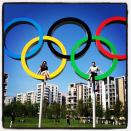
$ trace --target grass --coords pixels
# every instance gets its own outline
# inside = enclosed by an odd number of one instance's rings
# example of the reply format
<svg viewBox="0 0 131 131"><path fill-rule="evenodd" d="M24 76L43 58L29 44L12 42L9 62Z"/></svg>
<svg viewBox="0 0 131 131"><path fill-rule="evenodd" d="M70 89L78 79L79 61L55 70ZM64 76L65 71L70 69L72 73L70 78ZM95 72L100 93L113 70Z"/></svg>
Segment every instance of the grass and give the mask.
<svg viewBox="0 0 131 131"><path fill-rule="evenodd" d="M79 123L79 121L77 120L71 120L71 125L69 126L67 126L66 119L61 119L60 122L57 122L53 119L42 119L42 128L82 128L80 129L85 128L92 128L92 124L87 124ZM25 122L23 123L19 121L23 118L17 117L15 121L15 126L12 128L38 128L38 118L24 118L25 120ZM100 125L96 125L96 128L102 129L100 128L106 129L121 128L126 128L126 125L113 125L107 124L109 125L103 124L98 124ZM5 117L3 120L3 127L5 128L9 128L10 122L11 119L9 117Z"/></svg>

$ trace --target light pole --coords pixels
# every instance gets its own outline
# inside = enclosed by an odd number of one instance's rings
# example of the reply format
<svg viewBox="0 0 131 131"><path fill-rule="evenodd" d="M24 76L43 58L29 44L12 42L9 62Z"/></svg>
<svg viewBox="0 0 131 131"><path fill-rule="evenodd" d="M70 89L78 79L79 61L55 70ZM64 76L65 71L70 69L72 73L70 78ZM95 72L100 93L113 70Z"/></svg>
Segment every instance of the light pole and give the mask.
<svg viewBox="0 0 131 131"><path fill-rule="evenodd" d="M93 116L93 128L97 127L96 126L96 113L95 106L96 108L95 98L96 100L95 93L95 82L94 79L92 84L93 84L92 92L92 96L93 106L92 110Z"/></svg>
<svg viewBox="0 0 131 131"><path fill-rule="evenodd" d="M38 128L41 128L42 119L42 115L43 101L43 97L44 89L44 85L46 85L46 82L43 81L43 85L41 87L41 95L40 102L39 115L39 119Z"/></svg>

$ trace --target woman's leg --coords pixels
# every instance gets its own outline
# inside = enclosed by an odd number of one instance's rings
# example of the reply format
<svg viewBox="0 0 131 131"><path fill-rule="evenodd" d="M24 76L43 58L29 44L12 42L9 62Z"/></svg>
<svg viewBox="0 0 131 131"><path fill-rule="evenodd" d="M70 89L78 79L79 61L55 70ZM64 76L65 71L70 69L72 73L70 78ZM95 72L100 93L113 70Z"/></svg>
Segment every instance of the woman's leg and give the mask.
<svg viewBox="0 0 131 131"><path fill-rule="evenodd" d="M46 73L46 78L49 79L50 77L49 76L49 72L47 70L46 72L45 75Z"/></svg>

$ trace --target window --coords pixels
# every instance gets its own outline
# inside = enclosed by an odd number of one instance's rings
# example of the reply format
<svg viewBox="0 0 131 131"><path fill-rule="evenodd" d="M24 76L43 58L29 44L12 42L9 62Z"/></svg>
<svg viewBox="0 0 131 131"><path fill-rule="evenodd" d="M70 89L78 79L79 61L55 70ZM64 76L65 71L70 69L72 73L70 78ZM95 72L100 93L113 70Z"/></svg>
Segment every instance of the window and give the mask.
<svg viewBox="0 0 131 131"><path fill-rule="evenodd" d="M76 91L74 91L74 95L77 95Z"/></svg>
<svg viewBox="0 0 131 131"><path fill-rule="evenodd" d="M89 95L89 99L91 99L91 95Z"/></svg>
<svg viewBox="0 0 131 131"><path fill-rule="evenodd" d="M77 101L75 98L74 100L75 104Z"/></svg>
<svg viewBox="0 0 131 131"><path fill-rule="evenodd" d="M69 85L72 87L75 85L73 84Z"/></svg>
<svg viewBox="0 0 131 131"><path fill-rule="evenodd" d="M106 102L106 107L108 107L108 102Z"/></svg>
<svg viewBox="0 0 131 131"><path fill-rule="evenodd" d="M97 97L100 97L100 94L97 94Z"/></svg>
<svg viewBox="0 0 131 131"><path fill-rule="evenodd" d="M74 108L76 108L76 105L74 105Z"/></svg>
<svg viewBox="0 0 131 131"><path fill-rule="evenodd" d="M101 100L100 99L100 97L97 97L97 101Z"/></svg>
<svg viewBox="0 0 131 131"><path fill-rule="evenodd" d="M108 99L108 94L106 94L106 99Z"/></svg>
<svg viewBox="0 0 131 131"><path fill-rule="evenodd" d="M71 99L70 99L67 101L71 102Z"/></svg>
<svg viewBox="0 0 131 131"><path fill-rule="evenodd" d="M71 95L71 91L69 91L69 95Z"/></svg>

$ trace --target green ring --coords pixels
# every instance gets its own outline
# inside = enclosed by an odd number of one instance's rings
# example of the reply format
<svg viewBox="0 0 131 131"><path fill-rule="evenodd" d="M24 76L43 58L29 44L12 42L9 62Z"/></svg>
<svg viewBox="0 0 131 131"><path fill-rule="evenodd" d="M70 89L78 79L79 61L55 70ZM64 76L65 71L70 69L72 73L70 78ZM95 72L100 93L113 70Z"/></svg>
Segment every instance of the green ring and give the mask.
<svg viewBox="0 0 131 131"><path fill-rule="evenodd" d="M81 71L77 66L75 62L75 55L74 55L77 49L87 41L87 37L84 38L80 40L73 46L70 59L71 60L71 64L74 70L78 75L84 79L88 80L87 79L89 78L89 74L86 74ZM109 76L115 69L118 62L119 61L115 58L114 57L113 62L110 68L104 73L95 77L95 80L101 80ZM93 36L92 39L92 41L97 40L101 40L99 41L105 42L103 43L107 45L105 46L109 46L109 49L110 47L112 53L115 54L117 54L117 52L113 44L108 40L102 37L98 36Z"/></svg>

